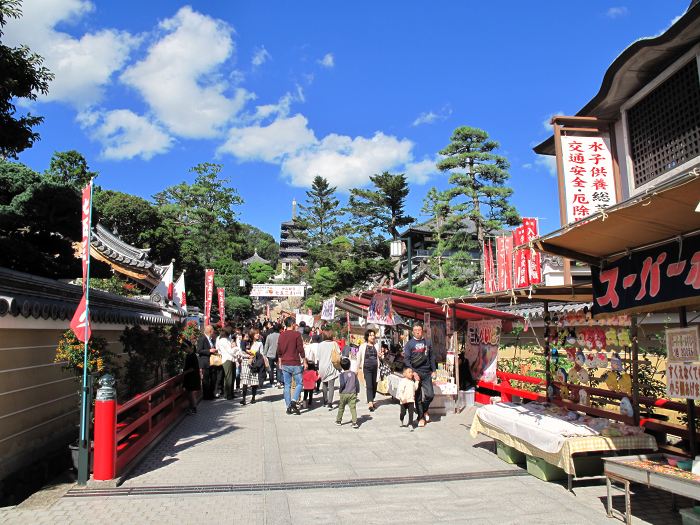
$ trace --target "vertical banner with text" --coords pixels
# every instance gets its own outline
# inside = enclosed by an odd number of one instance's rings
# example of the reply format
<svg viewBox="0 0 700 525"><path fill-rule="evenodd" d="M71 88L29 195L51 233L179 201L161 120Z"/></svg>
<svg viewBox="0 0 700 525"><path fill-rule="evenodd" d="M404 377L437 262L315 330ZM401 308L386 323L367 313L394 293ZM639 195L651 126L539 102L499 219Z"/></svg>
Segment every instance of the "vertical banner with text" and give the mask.
<svg viewBox="0 0 700 525"><path fill-rule="evenodd" d="M225 322L225 288L217 288L218 307L220 319L219 325L223 327Z"/></svg>
<svg viewBox="0 0 700 525"><path fill-rule="evenodd" d="M205 272L205 316L204 322L205 326L209 325L210 323L212 305L214 284L214 269L206 269Z"/></svg>
<svg viewBox="0 0 700 525"><path fill-rule="evenodd" d="M542 283L541 258L540 253L533 249L527 248L527 255L529 270L529 274L528 278L529 284L538 284ZM522 243L529 243L534 239L538 237L538 218L523 218L524 238Z"/></svg>
<svg viewBox="0 0 700 525"><path fill-rule="evenodd" d="M520 248L515 251L514 256L514 288L522 288L526 287L530 284L529 277L530 270L529 265L529 260L530 250L526 248ZM515 246L520 246L525 244L525 227L524 225L517 228L513 231L513 241Z"/></svg>
<svg viewBox="0 0 700 525"><path fill-rule="evenodd" d="M494 274L493 255L491 242L487 240L484 243L484 266L483 270L484 278L484 289L485 293L492 293L495 291L494 282Z"/></svg>
<svg viewBox="0 0 700 525"><path fill-rule="evenodd" d="M90 242L91 215L92 197L92 183L90 183L82 190L81 213L81 229L82 233L81 246L82 279L83 295L70 323L70 327L78 340L84 343L91 338L91 330L89 316L88 288L89 274Z"/></svg>

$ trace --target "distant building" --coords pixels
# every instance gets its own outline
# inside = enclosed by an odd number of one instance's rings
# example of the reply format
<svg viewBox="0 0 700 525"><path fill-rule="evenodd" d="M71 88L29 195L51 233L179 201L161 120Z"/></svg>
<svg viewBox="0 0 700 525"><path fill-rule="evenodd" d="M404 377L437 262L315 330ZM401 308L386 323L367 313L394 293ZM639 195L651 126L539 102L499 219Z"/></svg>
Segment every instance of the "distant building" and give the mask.
<svg viewBox="0 0 700 525"><path fill-rule="evenodd" d="M295 199L292 203L292 219L281 223L280 246L279 256L281 265L281 271L282 278L286 278L290 273L291 269L296 266L304 265L306 261L307 251L302 247L301 242L298 237L300 229L296 216L296 212L297 204Z"/></svg>

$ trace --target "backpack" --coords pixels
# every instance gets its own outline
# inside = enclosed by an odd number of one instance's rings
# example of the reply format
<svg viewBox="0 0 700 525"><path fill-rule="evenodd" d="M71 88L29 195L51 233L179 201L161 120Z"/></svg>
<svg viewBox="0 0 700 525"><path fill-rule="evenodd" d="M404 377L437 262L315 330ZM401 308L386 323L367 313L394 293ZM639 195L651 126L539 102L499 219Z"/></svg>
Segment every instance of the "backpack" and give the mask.
<svg viewBox="0 0 700 525"><path fill-rule="evenodd" d="M341 352L339 351L339 347L337 343L334 343L334 347L331 353L331 362L333 366L336 370L342 370L341 363Z"/></svg>

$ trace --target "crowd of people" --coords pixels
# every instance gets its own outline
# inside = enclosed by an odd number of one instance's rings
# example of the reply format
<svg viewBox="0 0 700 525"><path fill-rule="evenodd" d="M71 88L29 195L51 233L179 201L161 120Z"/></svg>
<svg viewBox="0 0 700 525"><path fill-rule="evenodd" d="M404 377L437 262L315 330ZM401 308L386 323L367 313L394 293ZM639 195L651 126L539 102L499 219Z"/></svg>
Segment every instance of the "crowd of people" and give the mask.
<svg viewBox="0 0 700 525"><path fill-rule="evenodd" d="M335 423L341 426L346 407L350 411L352 428L358 428L357 405L363 383L368 411L373 412L377 409L376 398L380 365L385 356L387 348L385 344L379 345L376 332L372 329L366 330L354 364L342 353L335 334L329 325L313 328L297 322L294 317L287 317L279 321L251 322L238 326L228 324L217 330L208 324L194 346L188 343L185 369L193 372L185 374L184 385L189 394L190 414L197 413L196 392L201 391L203 400L207 401L217 399L233 400L238 396L241 405L257 403L260 390L267 387L282 389L287 414L300 415L302 408L309 410L313 408L315 394L320 394L321 406L330 411L337 410ZM435 354L429 341L425 339L422 324L416 323L412 329L412 337L403 348L404 370L396 395L400 405L400 421L402 427L424 427L430 420L429 408L434 395L432 381L436 369ZM336 385L338 389L338 402L334 405ZM408 414L408 425L404 422ZM414 412L417 419L414 426Z"/></svg>

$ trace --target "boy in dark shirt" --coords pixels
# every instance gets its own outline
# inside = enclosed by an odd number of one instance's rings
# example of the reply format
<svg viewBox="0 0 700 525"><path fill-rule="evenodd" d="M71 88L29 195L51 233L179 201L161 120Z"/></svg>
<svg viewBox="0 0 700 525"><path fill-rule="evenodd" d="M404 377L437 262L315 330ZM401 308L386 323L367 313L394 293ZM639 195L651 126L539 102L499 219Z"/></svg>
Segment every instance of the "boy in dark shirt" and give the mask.
<svg viewBox="0 0 700 525"><path fill-rule="evenodd" d="M352 418L352 425L354 429L358 429L356 405L359 392L359 382L356 373L349 370L351 361L347 358L341 358L341 367L343 371L340 375L340 398L336 423L337 425L341 425L344 412L345 406L349 405Z"/></svg>

